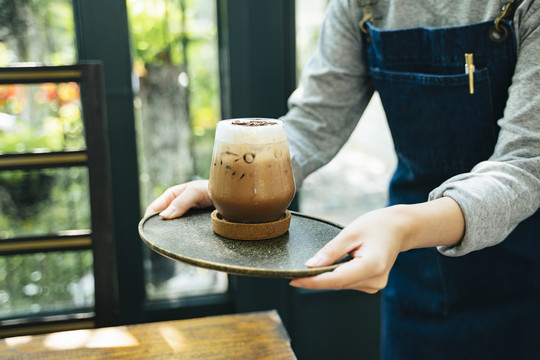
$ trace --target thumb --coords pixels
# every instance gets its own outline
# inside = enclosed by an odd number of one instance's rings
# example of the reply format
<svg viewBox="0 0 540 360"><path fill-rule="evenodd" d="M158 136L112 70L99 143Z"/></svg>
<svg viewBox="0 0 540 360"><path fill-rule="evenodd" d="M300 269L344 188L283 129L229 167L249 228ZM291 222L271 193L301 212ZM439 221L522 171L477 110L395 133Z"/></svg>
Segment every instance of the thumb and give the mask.
<svg viewBox="0 0 540 360"><path fill-rule="evenodd" d="M343 256L353 250L356 246L351 237L348 232L344 230L339 233L336 237L329 242L314 255L313 257L306 261L305 265L309 267L318 267L332 265Z"/></svg>
<svg viewBox="0 0 540 360"><path fill-rule="evenodd" d="M168 208L171 203L185 190L187 184L180 184L182 185L177 185L169 188L160 196L149 205L146 210L145 215L146 216L153 214L153 213L162 211Z"/></svg>
<svg viewBox="0 0 540 360"><path fill-rule="evenodd" d="M207 207L212 205L212 202L208 194L207 186L205 182L196 183L194 182L188 185L185 190L178 195L169 205L166 209L161 212L160 216L166 219L170 219L182 216L190 209L194 207Z"/></svg>

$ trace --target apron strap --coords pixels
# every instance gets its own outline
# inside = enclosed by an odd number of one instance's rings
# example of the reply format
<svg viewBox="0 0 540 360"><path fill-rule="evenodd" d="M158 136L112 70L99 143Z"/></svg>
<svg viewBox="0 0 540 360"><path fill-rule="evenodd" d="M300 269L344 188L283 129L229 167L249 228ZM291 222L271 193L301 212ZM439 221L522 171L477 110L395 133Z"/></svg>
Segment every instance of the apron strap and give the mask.
<svg viewBox="0 0 540 360"><path fill-rule="evenodd" d="M500 23L503 19L511 21L520 0L511 0L506 4L504 5L499 16L494 20L494 24L489 33L490 39L495 42L500 43L505 41L508 35L508 30L503 26ZM365 2L358 0L358 4L362 9L362 18L359 24L361 30L366 36L369 43L370 41L369 29L365 26L368 21L375 27L375 20L382 17L376 17L373 13L371 6L379 2L379 0L368 0Z"/></svg>
<svg viewBox="0 0 540 360"><path fill-rule="evenodd" d="M511 21L513 18L516 9L518 5L519 0L510 0L507 4L502 7L501 13L494 21L494 26L490 29L489 36L492 41L499 43L505 41L508 35L508 31L505 27L500 25L501 20L505 19Z"/></svg>
<svg viewBox="0 0 540 360"><path fill-rule="evenodd" d="M381 19L382 17L374 15L371 6L377 4L380 0L368 0L364 3L363 0L358 0L358 4L362 9L362 18L359 24L361 31L365 34L369 43L371 40L371 36L370 38L369 30L366 26L366 23L369 22L375 27L375 19Z"/></svg>

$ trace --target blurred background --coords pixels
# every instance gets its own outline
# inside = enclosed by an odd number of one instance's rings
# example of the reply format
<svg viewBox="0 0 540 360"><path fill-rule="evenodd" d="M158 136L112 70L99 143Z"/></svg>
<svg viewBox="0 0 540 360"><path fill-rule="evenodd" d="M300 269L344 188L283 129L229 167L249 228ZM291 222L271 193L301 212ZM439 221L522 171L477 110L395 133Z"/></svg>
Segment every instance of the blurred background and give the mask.
<svg viewBox="0 0 540 360"><path fill-rule="evenodd" d="M309 356L308 344L314 337L303 339L311 306L330 307L334 300L356 307L364 300L368 311L377 310L377 298L363 299L364 295L320 293L291 289L282 281L246 279L190 266L157 255L141 244L136 228L146 206L169 186L198 178L208 178L216 121L236 115L277 117L285 111L286 99L297 83L302 67L314 53L328 0L237 1L195 0L127 0L125 4L114 5L102 0L91 4L81 1L59 0L0 0L0 67L40 64L54 66L69 65L103 56L112 174L115 208L116 261L118 285L113 323L130 323L272 308L278 308L291 335L295 352ZM307 179L297 195L295 208L301 212L345 225L366 211L385 206L387 186L396 161L380 100L375 95L351 138L333 161ZM79 313L95 313L94 256L92 249L74 251L24 252L11 251L0 256L0 318L2 325L20 327L61 314L71 314L71 322L75 322ZM55 234L84 234L91 231L88 169L74 166L60 169L0 170L0 242L16 238ZM0 155L69 151L87 148L79 84L75 82L46 83L0 85ZM256 106L260 100L242 96L250 86L267 87L264 77L244 81L237 68L247 68L242 59L248 62L252 77L261 72L250 53L264 41L258 37L277 35L277 41L268 45L270 51L277 49L286 70L279 94L269 102L282 104L271 115ZM285 296L272 303L254 298L253 292L258 288ZM89 36L95 28L110 32L111 40ZM329 313L329 326L355 326L338 321L339 315ZM130 109L115 112L120 97L127 99ZM373 320L369 339L377 339L377 320ZM111 73L117 71L125 76L120 87ZM266 22L275 22L282 32L264 28ZM121 33L115 35L113 22L126 25ZM348 341L343 337L328 345L330 349ZM126 43L116 48L110 43L118 39ZM108 56L114 56L124 61L114 65ZM245 37L235 42L235 33ZM245 35L245 27L256 30ZM370 340L372 347L376 350L376 340ZM300 307L309 312L301 316ZM330 336L322 331L317 336ZM269 18L261 22L257 16Z"/></svg>

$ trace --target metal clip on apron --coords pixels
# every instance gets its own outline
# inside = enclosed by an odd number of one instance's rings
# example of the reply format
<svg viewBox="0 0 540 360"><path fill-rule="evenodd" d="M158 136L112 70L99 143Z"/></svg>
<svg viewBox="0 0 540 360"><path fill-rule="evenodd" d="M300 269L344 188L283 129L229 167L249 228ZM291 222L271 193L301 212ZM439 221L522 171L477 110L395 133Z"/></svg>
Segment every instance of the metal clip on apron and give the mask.
<svg viewBox="0 0 540 360"><path fill-rule="evenodd" d="M368 20L362 24L363 44L372 82L379 93L386 113L399 163L390 184L390 204L408 204L426 201L430 191L452 176L470 171L472 167L492 155L498 134L497 120L502 117L516 61L516 40L508 8L503 15L492 21L465 26L444 28L417 28L387 31L378 29ZM382 355L389 359L488 359L533 358L540 353L540 251L533 251L539 247L540 217L538 213L520 224L502 244L459 257L445 257L434 248L412 250L399 255L383 294L382 335ZM473 76L465 72L465 54L474 54ZM470 79L474 82L474 92L470 91Z"/></svg>

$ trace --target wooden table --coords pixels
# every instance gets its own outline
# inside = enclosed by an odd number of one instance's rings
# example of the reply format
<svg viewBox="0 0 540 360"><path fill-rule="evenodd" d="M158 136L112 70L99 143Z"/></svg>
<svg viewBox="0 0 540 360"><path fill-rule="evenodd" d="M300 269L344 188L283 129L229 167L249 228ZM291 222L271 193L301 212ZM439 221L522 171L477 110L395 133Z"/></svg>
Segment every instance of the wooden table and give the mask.
<svg viewBox="0 0 540 360"><path fill-rule="evenodd" d="M94 329L69 331L33 336L14 337L0 340L0 359L111 359L227 359L268 359L296 359L290 345L290 340L276 311L218 316L211 317Z"/></svg>

